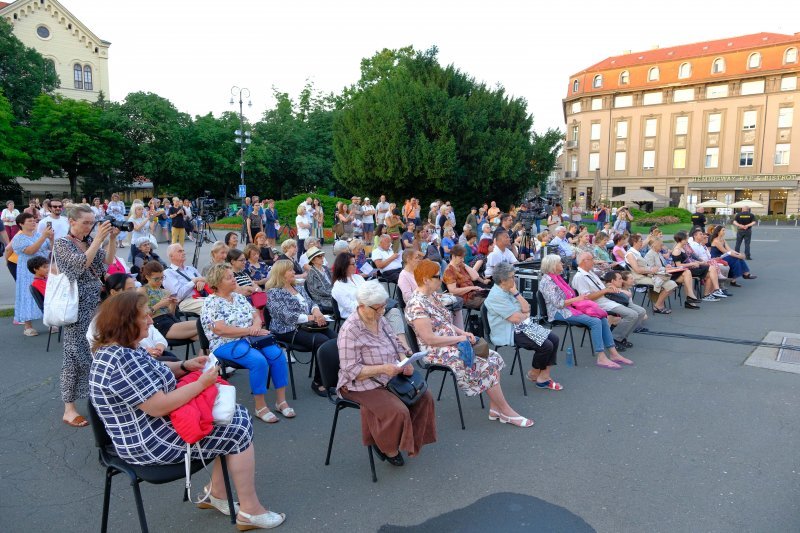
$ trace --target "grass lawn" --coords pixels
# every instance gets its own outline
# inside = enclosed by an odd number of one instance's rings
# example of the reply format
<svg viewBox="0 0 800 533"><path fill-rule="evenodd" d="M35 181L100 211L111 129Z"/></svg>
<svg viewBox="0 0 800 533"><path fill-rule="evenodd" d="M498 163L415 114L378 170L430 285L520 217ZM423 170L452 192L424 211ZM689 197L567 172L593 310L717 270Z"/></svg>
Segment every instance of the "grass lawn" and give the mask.
<svg viewBox="0 0 800 533"><path fill-rule="evenodd" d="M660 227L665 237L671 237L677 231L683 230L688 232L691 228L691 223L676 223L660 226ZM639 226L634 223L631 230L635 233L640 233L644 235L649 234L650 226ZM591 223L586 224L588 230L592 233L596 233L595 224Z"/></svg>

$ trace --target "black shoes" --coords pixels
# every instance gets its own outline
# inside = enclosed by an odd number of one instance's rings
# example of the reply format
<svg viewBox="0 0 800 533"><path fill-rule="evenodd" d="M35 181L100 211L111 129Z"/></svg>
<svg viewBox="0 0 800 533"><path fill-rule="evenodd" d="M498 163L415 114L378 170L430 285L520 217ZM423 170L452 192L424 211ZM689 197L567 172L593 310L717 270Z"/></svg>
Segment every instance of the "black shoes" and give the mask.
<svg viewBox="0 0 800 533"><path fill-rule="evenodd" d="M394 466L404 466L404 459L402 454L400 451L396 456L390 457L387 456L374 444L373 449L380 460L388 462Z"/></svg>
<svg viewBox="0 0 800 533"><path fill-rule="evenodd" d="M691 302L688 298L683 306L688 309L699 310L700 306L695 303Z"/></svg>
<svg viewBox="0 0 800 533"><path fill-rule="evenodd" d="M615 347L617 351L621 353L626 351L626 348L622 341L615 341Z"/></svg>

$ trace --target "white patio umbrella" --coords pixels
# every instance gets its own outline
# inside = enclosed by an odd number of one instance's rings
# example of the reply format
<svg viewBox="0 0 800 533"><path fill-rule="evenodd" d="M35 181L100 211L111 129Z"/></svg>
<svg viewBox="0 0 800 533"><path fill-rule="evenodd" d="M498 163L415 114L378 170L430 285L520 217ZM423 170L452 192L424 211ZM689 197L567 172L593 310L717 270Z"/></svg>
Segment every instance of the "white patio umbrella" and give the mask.
<svg viewBox="0 0 800 533"><path fill-rule="evenodd" d="M741 208L745 207L752 208L759 208L763 207L763 204L749 199L744 199L746 200L741 200L730 205L729 207L734 208Z"/></svg>
<svg viewBox="0 0 800 533"><path fill-rule="evenodd" d="M682 209L686 209L687 207L687 201L686 196L685 194L681 194L678 205L678 207Z"/></svg>
<svg viewBox="0 0 800 533"><path fill-rule="evenodd" d="M729 206L727 204L718 200L709 200L696 204L696 207L711 208L725 208Z"/></svg>
<svg viewBox="0 0 800 533"><path fill-rule="evenodd" d="M669 202L669 198L659 194L643 189L634 189L626 192L620 195L612 197L610 200L616 202L631 202L639 204L650 202Z"/></svg>

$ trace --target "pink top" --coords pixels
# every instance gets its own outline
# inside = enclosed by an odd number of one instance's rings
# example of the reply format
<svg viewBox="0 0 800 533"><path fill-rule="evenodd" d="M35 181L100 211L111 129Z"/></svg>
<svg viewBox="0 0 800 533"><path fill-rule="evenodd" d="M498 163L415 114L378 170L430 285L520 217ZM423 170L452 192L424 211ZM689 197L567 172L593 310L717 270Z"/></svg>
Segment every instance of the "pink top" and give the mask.
<svg viewBox="0 0 800 533"><path fill-rule="evenodd" d="M404 269L399 273L398 286L402 292L404 301L409 302L414 292L418 287L413 274Z"/></svg>
<svg viewBox="0 0 800 533"><path fill-rule="evenodd" d="M612 253L614 260L620 263L624 263L625 259L626 251L624 247L620 246L615 246L612 251Z"/></svg>
<svg viewBox="0 0 800 533"><path fill-rule="evenodd" d="M366 327L357 313L352 313L341 327L337 337L337 344L339 352L339 367L337 390L346 387L350 391L366 391L385 386L389 380L389 376L385 374L376 375L373 379L358 380L357 377L365 366L372 366L398 362L404 350L396 339L388 322L383 317L379 318L377 335Z"/></svg>

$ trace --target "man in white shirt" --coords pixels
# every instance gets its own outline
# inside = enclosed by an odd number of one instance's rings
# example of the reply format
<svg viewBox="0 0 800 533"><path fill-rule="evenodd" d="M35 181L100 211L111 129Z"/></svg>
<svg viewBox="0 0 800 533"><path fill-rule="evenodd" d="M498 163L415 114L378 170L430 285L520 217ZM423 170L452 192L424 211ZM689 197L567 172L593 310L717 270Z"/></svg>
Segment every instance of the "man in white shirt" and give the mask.
<svg viewBox="0 0 800 533"><path fill-rule="evenodd" d="M588 252L583 252L578 255L578 269L572 281L572 285L578 293L593 301L606 311L620 316L623 320L618 323L612 332L617 350L622 352L627 348L632 348L633 344L628 341L628 337L635 329L640 328L642 323L647 317L645 309L631 302L628 306L623 305L606 298L606 294L620 292L620 289L612 286L607 287L592 270L594 262L592 254Z"/></svg>
<svg viewBox="0 0 800 533"><path fill-rule="evenodd" d="M554 232L556 236L550 241L549 245L558 246L559 250L559 254L563 258L568 258L566 259L574 258L574 251L572 247L566 239L567 229L563 226L558 226Z"/></svg>
<svg viewBox="0 0 800 533"><path fill-rule="evenodd" d="M384 224L385 217L389 210L390 204L386 200L385 195L381 195L378 204L376 204L376 224Z"/></svg>
<svg viewBox="0 0 800 533"><path fill-rule="evenodd" d="M42 219L37 226L37 231L41 234L46 228L49 221L54 232L54 239L58 239L66 236L69 230L69 224L66 216L62 216L63 204L61 200L57 200L53 199L50 204L50 214Z"/></svg>
<svg viewBox="0 0 800 533"><path fill-rule="evenodd" d="M379 246L372 251L371 257L377 267L381 273L382 277L391 282L397 283L399 275L402 270L402 263L400 254L391 250L391 238L387 233L380 237Z"/></svg>
<svg viewBox="0 0 800 533"><path fill-rule="evenodd" d="M697 258L704 262L711 261L711 256L710 251L707 246L708 236L701 227L695 227L692 231L692 235L688 240L689 245ZM714 264L719 273L718 275L723 279L727 278L730 268L729 266L717 262ZM731 296L734 294L720 287L719 292L722 294L715 294L715 296L722 297Z"/></svg>
<svg viewBox="0 0 800 533"><path fill-rule="evenodd" d="M513 264L517 262L517 258L513 253L510 247L511 241L507 231L501 227L496 230L494 236L494 249L487 257L486 262L485 277L491 277L495 266L501 263L506 263Z"/></svg>
<svg viewBox="0 0 800 533"><path fill-rule="evenodd" d="M179 300L179 309L183 312L187 312L199 314L202 310L204 298L193 298L194 289L202 294L206 281L192 265L186 265L186 252L178 242L168 247L167 252L171 264L164 272L163 286Z"/></svg>
<svg viewBox="0 0 800 533"><path fill-rule="evenodd" d="M364 204L362 207L362 216L364 239L367 243L373 240L375 224L375 216L376 212L375 207L371 205L370 198L366 197L364 199Z"/></svg>

